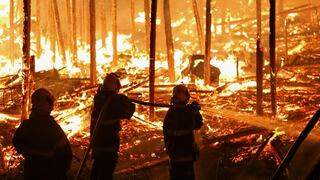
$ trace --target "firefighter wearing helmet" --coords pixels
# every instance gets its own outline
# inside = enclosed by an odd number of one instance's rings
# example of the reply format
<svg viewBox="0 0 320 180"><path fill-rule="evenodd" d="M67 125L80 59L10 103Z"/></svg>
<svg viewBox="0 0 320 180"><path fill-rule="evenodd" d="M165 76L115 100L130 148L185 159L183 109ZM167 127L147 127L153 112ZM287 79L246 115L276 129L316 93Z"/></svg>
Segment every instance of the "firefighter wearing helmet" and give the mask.
<svg viewBox="0 0 320 180"><path fill-rule="evenodd" d="M196 143L193 131L201 128L202 124L202 117L199 111L201 106L196 102L188 104L190 97L188 90L184 85L176 85L173 90L173 94L171 100L172 105L169 109L165 117L163 127L164 140L166 149L170 159L170 178L173 180L178 180L182 179L187 180L195 178L194 171L193 163L198 160L199 152L198 147Z"/></svg>
<svg viewBox="0 0 320 180"><path fill-rule="evenodd" d="M121 85L118 77L115 73L111 73L106 75L102 85L98 89L97 93L94 97L94 104L92 109L90 131L91 137L95 137L92 140L92 153L93 163L91 173L91 180L102 179L113 179L113 175L118 159L119 143L120 145L119 131L121 130L120 119L130 119L135 111L135 105L128 100L127 96L118 93L121 87Z"/></svg>
<svg viewBox="0 0 320 180"><path fill-rule="evenodd" d="M50 114L53 109L54 103L54 98L50 92L46 89L40 88L33 93L31 98L32 106L31 112L28 119L24 120L17 129L13 138L13 144L17 151L23 155L25 159L24 166L24 179L30 180L55 179L63 180L61 179L67 179L66 174L70 167L72 159L72 153L70 145L66 135L58 124Z"/></svg>

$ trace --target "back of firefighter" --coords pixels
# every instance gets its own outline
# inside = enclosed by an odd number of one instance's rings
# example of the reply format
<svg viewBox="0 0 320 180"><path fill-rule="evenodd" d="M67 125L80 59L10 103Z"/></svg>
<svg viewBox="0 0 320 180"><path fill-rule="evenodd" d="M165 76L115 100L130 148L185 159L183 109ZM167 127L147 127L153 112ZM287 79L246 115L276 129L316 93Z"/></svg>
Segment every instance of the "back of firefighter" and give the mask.
<svg viewBox="0 0 320 180"><path fill-rule="evenodd" d="M198 159L199 151L195 139L193 131L201 128L202 124L202 117L199 111L200 107L198 103L194 102L191 104L187 104L189 100L190 96L187 88L183 85L177 85L173 90L173 95L171 100L172 106L168 111L166 115L164 120L163 131L166 150L169 156L170 160L170 178L173 180L187 180L195 178L193 164Z"/></svg>
<svg viewBox="0 0 320 180"><path fill-rule="evenodd" d="M118 94L121 87L120 82L116 74L111 73L106 76L103 83L98 90L98 91L94 98L94 104L91 116L91 122L90 129L92 140L92 154L93 162L91 174L91 179L94 180L102 179L104 180L113 179L113 175L118 159L118 154L120 142L119 133L120 129L121 131L120 119L130 119L135 111L135 105L131 103L127 97L122 94ZM99 118L99 122L97 126L97 123ZM95 134L93 137L93 132Z"/></svg>
<svg viewBox="0 0 320 180"><path fill-rule="evenodd" d="M42 180L46 179L58 180L67 179L66 174L70 167L72 159L72 153L69 141L61 128L50 114L53 108L54 103L54 99L50 92L43 88L39 88L32 95L32 107L29 119L23 121L15 132L13 139L13 144L17 151L23 155L25 159L24 166L24 179L29 180Z"/></svg>

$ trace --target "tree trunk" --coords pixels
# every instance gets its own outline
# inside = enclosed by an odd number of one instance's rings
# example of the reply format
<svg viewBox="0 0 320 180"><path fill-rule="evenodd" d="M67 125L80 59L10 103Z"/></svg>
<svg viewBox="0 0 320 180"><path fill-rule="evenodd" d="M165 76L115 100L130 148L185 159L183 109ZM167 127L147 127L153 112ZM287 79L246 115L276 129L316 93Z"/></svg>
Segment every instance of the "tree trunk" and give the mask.
<svg viewBox="0 0 320 180"><path fill-rule="evenodd" d="M170 4L169 0L164 0L163 10L164 16L165 29L167 53L168 64L169 78L171 82L174 82L175 80L174 61L174 48L172 34L171 23Z"/></svg>
<svg viewBox="0 0 320 180"><path fill-rule="evenodd" d="M14 63L14 50L15 52L14 43L14 0L10 0L10 56L11 64L13 67Z"/></svg>
<svg viewBox="0 0 320 180"><path fill-rule="evenodd" d="M66 0L66 4L67 24L68 29L71 31L71 35L70 36L68 32L68 36L65 38L67 39L66 43L65 43L68 50L71 50L72 49L71 44L72 46L72 27L73 29L72 24L72 15L70 0Z"/></svg>
<svg viewBox="0 0 320 180"><path fill-rule="evenodd" d="M135 20L134 22L135 18L135 7L134 0L131 0L131 19L132 35L132 39L131 37L132 41L132 59L134 59L135 55L135 37L136 39L135 34Z"/></svg>
<svg viewBox="0 0 320 180"><path fill-rule="evenodd" d="M40 22L41 18L40 18L41 3L42 1L41 0L37 0L36 7L36 17L37 21L36 25L37 23L36 32L36 43L37 55L36 53L37 58L40 58L42 52L41 45L41 24Z"/></svg>
<svg viewBox="0 0 320 180"><path fill-rule="evenodd" d="M276 103L276 61L276 56L275 52L276 46L276 26L275 22L276 16L276 4L275 0L269 0L270 4L270 38L269 42L270 52L270 72L271 92L271 102L272 114L275 116L277 114Z"/></svg>
<svg viewBox="0 0 320 180"><path fill-rule="evenodd" d="M204 48L204 42L203 44L204 38L204 36L203 29L199 13L197 2L196 0L192 0L193 10L196 22L198 38L199 42L199 45L200 53L203 52Z"/></svg>
<svg viewBox="0 0 320 180"><path fill-rule="evenodd" d="M77 23L76 8L77 6L76 1L78 0L72 0L72 52L73 58L72 58L74 63L76 62L77 58Z"/></svg>
<svg viewBox="0 0 320 180"><path fill-rule="evenodd" d="M112 16L112 36L113 34L112 38L113 54L113 64L115 67L118 63L117 50L117 0L112 0L112 12L111 10Z"/></svg>
<svg viewBox="0 0 320 180"><path fill-rule="evenodd" d="M53 53L52 62L54 64L56 60L56 43L55 22L54 24L55 20L53 10L53 5L52 1L49 1L48 6L49 18L48 16L49 24L49 31L50 45L50 49L52 52Z"/></svg>
<svg viewBox="0 0 320 180"><path fill-rule="evenodd" d="M149 98L150 103L154 103L154 91L155 73L155 60L156 42L156 25L157 7L157 0L152 0L151 18L151 22L150 41L150 57L149 78ZM150 106L149 117L149 118L152 122L154 119L154 107Z"/></svg>
<svg viewBox="0 0 320 180"><path fill-rule="evenodd" d="M106 0L102 0L101 3L101 13L100 11L101 18L100 16L101 20L101 35L102 43L102 47L106 47L106 38L107 32L106 27L107 29L106 18Z"/></svg>
<svg viewBox="0 0 320 180"><path fill-rule="evenodd" d="M81 44L83 44L84 40L84 1L86 0L82 0L81 2L80 0L79 7L79 32Z"/></svg>
<svg viewBox="0 0 320 180"><path fill-rule="evenodd" d="M21 106L22 111L21 116L21 120L27 119L28 113L29 113L30 95L30 82L29 78L30 62L30 40L31 20L31 0L23 0L24 19L23 28L23 46L22 51L23 49L22 70L23 74L22 93L22 108Z"/></svg>
<svg viewBox="0 0 320 180"><path fill-rule="evenodd" d="M144 0L144 4L145 20L145 24L146 40L146 53L149 54L150 42L150 4L149 0Z"/></svg>
<svg viewBox="0 0 320 180"><path fill-rule="evenodd" d="M208 85L209 84L210 84L210 64L211 56L210 58L211 42L211 6L211 0L207 0L206 3L206 32L205 49L205 54L204 71L204 83Z"/></svg>
<svg viewBox="0 0 320 180"><path fill-rule="evenodd" d="M263 113L262 102L263 104L263 51L261 45L261 38L262 40L261 33L261 0L257 0L256 6L257 12L257 34L256 57L257 58L256 63L256 74L257 92L256 109L256 113L259 115L262 115Z"/></svg>
<svg viewBox="0 0 320 180"><path fill-rule="evenodd" d="M90 81L92 86L94 86L96 83L96 47L96 39L95 35L96 35L95 9L95 0L90 0L89 9L90 7Z"/></svg>
<svg viewBox="0 0 320 180"><path fill-rule="evenodd" d="M60 50L62 55L62 60L63 62L61 63L66 64L66 58L65 47L63 37L61 26L59 12L57 1L58 0L53 0L53 4L54 12L55 21L56 33L58 38L58 42L60 46Z"/></svg>

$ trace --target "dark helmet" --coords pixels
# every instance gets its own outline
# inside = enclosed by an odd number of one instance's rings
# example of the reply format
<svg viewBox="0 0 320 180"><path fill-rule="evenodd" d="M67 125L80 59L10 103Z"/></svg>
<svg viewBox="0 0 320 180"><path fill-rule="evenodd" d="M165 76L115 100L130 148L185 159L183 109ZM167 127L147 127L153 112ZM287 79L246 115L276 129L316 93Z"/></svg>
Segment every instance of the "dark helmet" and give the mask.
<svg viewBox="0 0 320 180"><path fill-rule="evenodd" d="M118 92L120 90L121 86L121 85L118 75L117 75L114 73L109 73L109 75L108 73L104 79L102 86L102 89L105 90L109 90Z"/></svg>
<svg viewBox="0 0 320 180"><path fill-rule="evenodd" d="M176 101L177 99L178 94L182 93L186 93L185 94L187 98L187 102L188 100L189 102L190 96L188 89L183 85L178 85L173 88L172 101Z"/></svg>
<svg viewBox="0 0 320 180"><path fill-rule="evenodd" d="M46 102L47 103L51 106L53 106L55 100L54 96L46 89L44 88L40 88L36 90L35 90L32 95L31 98L31 102L33 106L37 106L37 105L41 106L42 104Z"/></svg>

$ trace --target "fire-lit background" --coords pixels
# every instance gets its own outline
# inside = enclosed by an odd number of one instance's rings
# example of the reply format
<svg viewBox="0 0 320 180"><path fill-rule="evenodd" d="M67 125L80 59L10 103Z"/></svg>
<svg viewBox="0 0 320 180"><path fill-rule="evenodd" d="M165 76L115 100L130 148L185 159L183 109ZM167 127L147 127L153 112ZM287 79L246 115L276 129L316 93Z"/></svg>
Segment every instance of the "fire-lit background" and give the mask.
<svg viewBox="0 0 320 180"><path fill-rule="evenodd" d="M252 177L270 177L283 158L280 151L286 152L301 130L320 106L320 50L319 46L320 34L320 1L277 0L276 33L277 99L277 115L272 117L269 76L269 1L262 0L262 30L261 39L264 56L263 97L263 116L256 116L256 43L257 39L256 0L216 0L211 2L212 21L211 26L211 65L220 69L219 83L205 85L203 79L191 74L186 74L184 70L190 66L190 56L194 54L205 54L200 44L191 0L181 1L170 1L171 22L174 50L175 81L169 80L164 21L163 0L158 0L158 8L156 32L155 102L169 104L172 89L176 84L185 83L191 92L191 99L200 102L205 123L203 128L196 134L207 159L201 159L196 169L201 179L208 177L230 178L247 168L247 164L268 135L273 132L273 136L260 156L254 160L260 168ZM32 0L31 5L31 47L30 54L35 56L35 87L47 87L55 96L57 100L53 115L65 132L72 144L74 159L70 177L72 177L89 142L89 128L92 100L97 88L90 85L90 31L89 0L76 0L75 8L72 0ZM148 36L146 32L144 4L144 0L117 0L117 64L113 64L112 23L112 9L111 0L96 0L96 63L98 85L106 73L115 72L120 75L123 93L131 98L148 101L149 97L149 55ZM22 68L23 23L24 19L22 0L0 0L0 144L1 149L0 160L0 177L12 179L21 177L21 156L16 153L11 143L11 139L16 127L20 124L23 73ZM155 108L155 120L149 120L148 107L138 105L134 117L129 121L122 121L120 161L117 167L118 177L124 177L136 167L146 167L153 162L161 167L166 159L162 138L162 122L167 108ZM293 168L300 168L294 175L303 177L318 157L319 147L312 143L320 141L318 133L309 137L313 151L306 150L312 157L299 156ZM197 0L202 29L205 29L205 0ZM213 159L215 172L207 172L203 169L209 161ZM301 166L303 159L310 166ZM221 156L217 157L212 152Z"/></svg>

